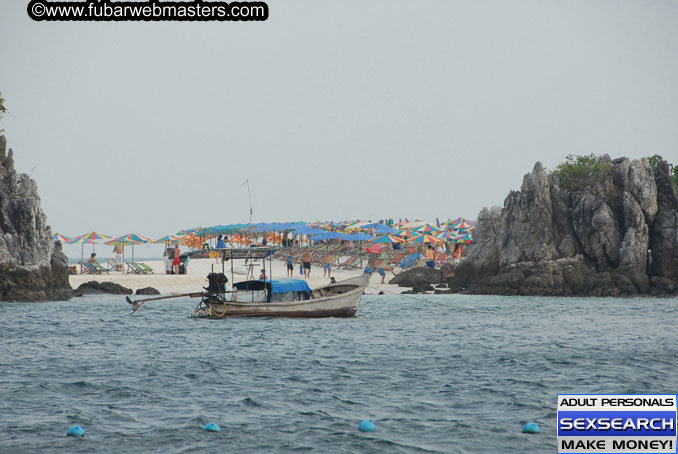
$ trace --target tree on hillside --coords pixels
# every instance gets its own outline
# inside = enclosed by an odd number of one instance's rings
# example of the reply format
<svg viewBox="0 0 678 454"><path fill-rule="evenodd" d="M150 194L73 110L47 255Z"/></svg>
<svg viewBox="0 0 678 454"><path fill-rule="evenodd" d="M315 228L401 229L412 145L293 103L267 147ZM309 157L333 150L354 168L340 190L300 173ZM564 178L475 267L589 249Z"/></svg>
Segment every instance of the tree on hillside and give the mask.
<svg viewBox="0 0 678 454"><path fill-rule="evenodd" d="M571 190L581 190L602 182L610 172L612 168L610 163L593 154L588 155L568 155L565 161L558 165L552 174L557 177L562 187Z"/></svg>

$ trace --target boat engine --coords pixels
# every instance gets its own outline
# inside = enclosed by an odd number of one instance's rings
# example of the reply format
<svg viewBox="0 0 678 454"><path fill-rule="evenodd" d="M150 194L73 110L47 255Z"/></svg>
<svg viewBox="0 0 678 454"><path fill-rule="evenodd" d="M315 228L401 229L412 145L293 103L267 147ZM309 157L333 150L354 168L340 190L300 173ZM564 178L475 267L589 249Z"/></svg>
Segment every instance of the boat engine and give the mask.
<svg viewBox="0 0 678 454"><path fill-rule="evenodd" d="M209 273L207 277L208 281L208 287L205 288L209 295L223 294L226 290L225 286L229 279L222 273Z"/></svg>

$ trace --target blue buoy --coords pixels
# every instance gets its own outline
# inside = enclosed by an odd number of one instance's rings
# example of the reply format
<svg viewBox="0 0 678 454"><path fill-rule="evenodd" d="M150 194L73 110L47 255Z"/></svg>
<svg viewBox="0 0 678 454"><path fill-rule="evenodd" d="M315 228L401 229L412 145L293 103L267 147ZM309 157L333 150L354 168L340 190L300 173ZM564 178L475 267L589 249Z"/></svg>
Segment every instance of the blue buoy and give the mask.
<svg viewBox="0 0 678 454"><path fill-rule="evenodd" d="M84 429L78 425L73 425L75 426L70 427L67 432L67 436L77 436L84 437L85 433Z"/></svg>
<svg viewBox="0 0 678 454"><path fill-rule="evenodd" d="M216 423L209 423L205 425L203 429L204 431L215 432L220 432L221 429L220 428Z"/></svg>
<svg viewBox="0 0 678 454"><path fill-rule="evenodd" d="M541 432L540 428L536 423L532 422L528 422L523 426L522 433L534 434L538 434Z"/></svg>
<svg viewBox="0 0 678 454"><path fill-rule="evenodd" d="M360 422L357 429L363 432L371 432L376 430L376 427L374 423L370 420L364 420Z"/></svg>

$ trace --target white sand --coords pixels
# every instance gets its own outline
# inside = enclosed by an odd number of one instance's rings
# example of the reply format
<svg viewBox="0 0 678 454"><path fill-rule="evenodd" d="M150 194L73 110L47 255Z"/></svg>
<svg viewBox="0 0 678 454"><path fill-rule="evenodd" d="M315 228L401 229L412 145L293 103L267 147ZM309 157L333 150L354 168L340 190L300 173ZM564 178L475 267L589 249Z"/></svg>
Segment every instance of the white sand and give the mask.
<svg viewBox="0 0 678 454"><path fill-rule="evenodd" d="M75 289L84 282L95 281L101 282L106 281L113 282L134 290L146 287L152 287L164 294L195 292L202 291L207 285L206 275L211 272L213 265L215 272L220 272L222 268L221 264L216 265L214 259L191 259L187 275L165 275L163 260L143 262L154 268L154 274L129 274L113 271L109 274L97 275L70 275L70 285ZM406 289L386 283L394 276L388 271L383 285L380 284L381 276L376 273L372 275L369 286L366 290L366 294L375 294L382 290L386 293L399 293ZM329 278L323 276L323 269L319 266L312 266L311 277L307 280L310 287L315 288L329 283ZM363 270L356 269L352 270L332 270L332 276L338 281L360 275ZM286 278L286 264L279 260L272 260L273 270L271 278ZM231 285L231 273L230 263L226 262L225 273ZM246 276L241 274L234 274L235 283L246 280ZM298 264L294 274L293 278L300 278ZM257 265L255 278L257 278L262 267ZM243 263L240 259L234 263L241 268ZM268 273L268 261L266 267Z"/></svg>

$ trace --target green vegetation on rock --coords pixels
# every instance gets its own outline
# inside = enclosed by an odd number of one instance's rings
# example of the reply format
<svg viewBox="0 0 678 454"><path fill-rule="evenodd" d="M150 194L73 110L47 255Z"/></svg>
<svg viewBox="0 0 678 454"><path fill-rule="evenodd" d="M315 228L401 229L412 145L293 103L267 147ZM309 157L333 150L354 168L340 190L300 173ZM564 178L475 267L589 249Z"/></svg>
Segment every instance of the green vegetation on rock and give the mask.
<svg viewBox="0 0 678 454"><path fill-rule="evenodd" d="M588 155L568 155L565 161L559 164L552 173L559 181L561 187L571 190L577 190L587 188L603 182L606 176L610 174L612 167L611 163L593 154Z"/></svg>
<svg viewBox="0 0 678 454"><path fill-rule="evenodd" d="M671 175L671 179L674 186L678 189L678 166L668 163ZM650 164L653 169L656 168L659 163L664 160L662 156L656 154L648 158Z"/></svg>

